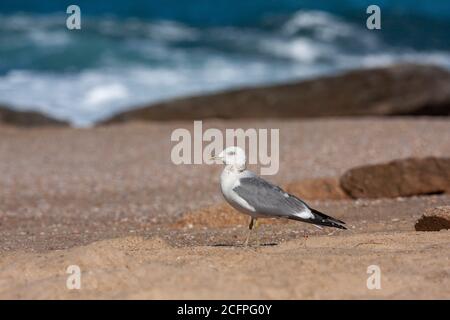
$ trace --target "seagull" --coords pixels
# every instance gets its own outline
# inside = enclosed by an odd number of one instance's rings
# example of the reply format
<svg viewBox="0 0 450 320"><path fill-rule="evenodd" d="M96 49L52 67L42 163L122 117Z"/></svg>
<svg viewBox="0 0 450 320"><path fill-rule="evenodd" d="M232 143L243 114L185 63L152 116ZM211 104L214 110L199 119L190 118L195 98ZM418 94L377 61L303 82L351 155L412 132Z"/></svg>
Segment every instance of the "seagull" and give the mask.
<svg viewBox="0 0 450 320"><path fill-rule="evenodd" d="M222 193L225 199L232 207L241 212L250 216L249 231L244 246L247 246L253 229L258 227L257 223L257 219L262 218L285 218L313 224L317 227L324 226L342 229L348 229L344 226L345 222L338 220L308 206L305 202L293 195L286 192L281 188L263 179L254 173L246 169L246 158L244 150L235 146L231 146L222 151L218 156L211 157L211 160L218 160L226 165L220 177L220 184Z"/></svg>

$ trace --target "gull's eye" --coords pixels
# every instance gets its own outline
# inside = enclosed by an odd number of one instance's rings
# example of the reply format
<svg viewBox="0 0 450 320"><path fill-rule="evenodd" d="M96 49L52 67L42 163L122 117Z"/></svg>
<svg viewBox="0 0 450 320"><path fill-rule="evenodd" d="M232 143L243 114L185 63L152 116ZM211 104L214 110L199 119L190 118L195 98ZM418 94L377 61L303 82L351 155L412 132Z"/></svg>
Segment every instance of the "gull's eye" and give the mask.
<svg viewBox="0 0 450 320"><path fill-rule="evenodd" d="M229 153L228 151L228 155L232 156L236 154L235 153L234 151L230 151Z"/></svg>

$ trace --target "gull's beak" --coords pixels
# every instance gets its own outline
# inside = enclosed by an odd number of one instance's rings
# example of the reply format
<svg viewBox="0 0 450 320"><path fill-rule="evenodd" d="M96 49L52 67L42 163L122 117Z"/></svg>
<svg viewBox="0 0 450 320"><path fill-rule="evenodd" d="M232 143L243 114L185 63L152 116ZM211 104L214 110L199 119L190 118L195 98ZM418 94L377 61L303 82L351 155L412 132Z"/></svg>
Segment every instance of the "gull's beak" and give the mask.
<svg viewBox="0 0 450 320"><path fill-rule="evenodd" d="M221 157L217 156L210 156L209 160L221 160Z"/></svg>

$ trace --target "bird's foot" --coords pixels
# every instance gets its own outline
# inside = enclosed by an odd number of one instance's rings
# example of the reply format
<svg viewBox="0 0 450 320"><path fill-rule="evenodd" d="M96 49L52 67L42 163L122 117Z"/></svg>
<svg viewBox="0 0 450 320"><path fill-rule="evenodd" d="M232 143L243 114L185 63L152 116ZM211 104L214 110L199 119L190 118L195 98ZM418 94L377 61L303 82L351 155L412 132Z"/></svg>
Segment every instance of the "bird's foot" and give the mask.
<svg viewBox="0 0 450 320"><path fill-rule="evenodd" d="M256 243L256 247L260 247L260 245L261 245L258 237L257 236Z"/></svg>
<svg viewBox="0 0 450 320"><path fill-rule="evenodd" d="M246 239L243 245L243 246L247 248L249 245L250 234L249 234Z"/></svg>
<svg viewBox="0 0 450 320"><path fill-rule="evenodd" d="M309 236L310 235L306 234L303 236L304 240L304 245L306 249L307 243L307 239L308 241Z"/></svg>

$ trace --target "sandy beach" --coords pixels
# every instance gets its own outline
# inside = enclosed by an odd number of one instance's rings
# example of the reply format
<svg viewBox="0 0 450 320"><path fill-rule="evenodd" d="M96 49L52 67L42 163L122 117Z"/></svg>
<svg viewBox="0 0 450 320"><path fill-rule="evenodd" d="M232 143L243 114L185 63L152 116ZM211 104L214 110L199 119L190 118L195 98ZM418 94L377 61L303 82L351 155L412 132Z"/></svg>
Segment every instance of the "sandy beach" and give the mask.
<svg viewBox="0 0 450 320"><path fill-rule="evenodd" d="M247 298L251 299L346 298L397 298L450 299L450 231L420 232L414 230L414 224L427 208L450 204L450 195L440 194L388 199L309 200L310 205L347 222L349 230L319 229L295 222L263 224L260 231L261 247L241 247L247 230L245 219L226 207L218 186L221 165L174 165L170 158L171 147L170 134L176 128L192 129L192 121L128 123L85 129L63 128L42 128L24 129L6 126L0 128L0 298ZM353 167L409 157L450 157L450 123L448 118L352 118L305 120L204 120L204 128L280 128L280 172L268 180L284 185L301 180L340 176ZM79 265L82 273L82 290L68 290L66 286L68 265ZM369 290L366 285L369 265L378 265L381 270L381 290ZM206 207L212 212L210 221L204 213ZM215 218L227 211L221 223Z"/></svg>

